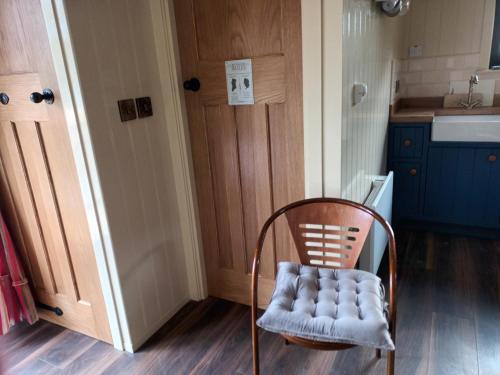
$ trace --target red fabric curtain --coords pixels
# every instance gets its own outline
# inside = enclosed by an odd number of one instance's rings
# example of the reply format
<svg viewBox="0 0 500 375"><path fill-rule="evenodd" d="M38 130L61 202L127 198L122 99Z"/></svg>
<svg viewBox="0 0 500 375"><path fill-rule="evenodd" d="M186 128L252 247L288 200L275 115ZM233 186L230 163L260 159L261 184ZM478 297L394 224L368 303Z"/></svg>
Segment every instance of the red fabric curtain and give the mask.
<svg viewBox="0 0 500 375"><path fill-rule="evenodd" d="M1 239L0 244L0 335L6 334L12 326L21 321L25 321L31 324L35 323L38 319L35 304L23 269L15 250L12 240L5 223L0 212L0 235Z"/></svg>

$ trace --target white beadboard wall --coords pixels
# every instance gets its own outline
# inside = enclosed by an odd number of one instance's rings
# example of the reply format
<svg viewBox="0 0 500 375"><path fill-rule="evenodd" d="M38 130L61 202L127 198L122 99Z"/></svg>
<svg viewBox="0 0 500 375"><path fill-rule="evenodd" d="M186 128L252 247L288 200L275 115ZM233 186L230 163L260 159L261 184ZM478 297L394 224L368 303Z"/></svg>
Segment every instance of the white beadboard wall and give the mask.
<svg viewBox="0 0 500 375"><path fill-rule="evenodd" d="M406 16L391 18L383 15L373 0L344 0L343 13L342 108L342 126L341 187L342 197L362 203L369 193L373 176L385 172L385 156L387 131L391 90L391 69L392 61L400 56L402 38L400 38L401 25ZM353 107L352 102L352 89L355 82L366 83L368 87L368 94L363 102Z"/></svg>
<svg viewBox="0 0 500 375"><path fill-rule="evenodd" d="M189 297L185 258L183 251L178 212L165 116L154 42L150 5L148 0L66 0L68 20L102 192L122 291L130 342L125 344L135 349L167 320ZM116 100L149 96L152 100L154 116L121 123Z"/></svg>

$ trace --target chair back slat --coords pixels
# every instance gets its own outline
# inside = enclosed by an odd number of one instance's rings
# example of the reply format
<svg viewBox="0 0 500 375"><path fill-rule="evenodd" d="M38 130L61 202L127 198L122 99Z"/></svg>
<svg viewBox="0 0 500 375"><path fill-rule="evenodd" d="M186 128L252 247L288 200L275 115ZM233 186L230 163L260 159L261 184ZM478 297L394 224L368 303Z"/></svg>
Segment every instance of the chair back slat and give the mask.
<svg viewBox="0 0 500 375"><path fill-rule="evenodd" d="M323 203L312 203L292 208L285 213L291 233L295 243L301 263L306 265L319 266L326 268L354 268L364 245L374 219L370 214L355 207L339 203Z"/></svg>

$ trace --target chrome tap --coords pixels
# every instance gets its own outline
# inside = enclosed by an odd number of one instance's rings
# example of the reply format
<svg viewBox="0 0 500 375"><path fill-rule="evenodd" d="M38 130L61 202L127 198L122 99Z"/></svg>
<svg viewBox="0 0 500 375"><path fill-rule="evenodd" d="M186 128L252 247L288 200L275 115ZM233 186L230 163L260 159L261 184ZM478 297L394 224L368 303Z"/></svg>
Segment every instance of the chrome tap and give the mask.
<svg viewBox="0 0 500 375"><path fill-rule="evenodd" d="M462 101L458 104L466 109L471 109L481 104L481 100L478 100L472 101L473 93L473 87L479 83L479 79L478 75L473 75L470 77L469 84L469 88L467 101Z"/></svg>

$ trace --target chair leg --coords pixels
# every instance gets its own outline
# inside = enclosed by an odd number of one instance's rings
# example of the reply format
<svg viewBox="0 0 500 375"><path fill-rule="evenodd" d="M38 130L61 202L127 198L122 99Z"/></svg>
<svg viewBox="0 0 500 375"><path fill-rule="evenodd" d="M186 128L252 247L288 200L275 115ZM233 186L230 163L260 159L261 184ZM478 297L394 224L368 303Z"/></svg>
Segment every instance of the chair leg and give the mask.
<svg viewBox="0 0 500 375"><path fill-rule="evenodd" d="M376 358L379 359L381 358L381 351L380 349L376 349Z"/></svg>
<svg viewBox="0 0 500 375"><path fill-rule="evenodd" d="M394 375L395 365L395 351L388 351L387 354L387 375Z"/></svg>
<svg viewBox="0 0 500 375"><path fill-rule="evenodd" d="M259 357L258 338L258 329L255 323L255 321L252 326L252 340L253 362L253 375L259 375L260 371Z"/></svg>

